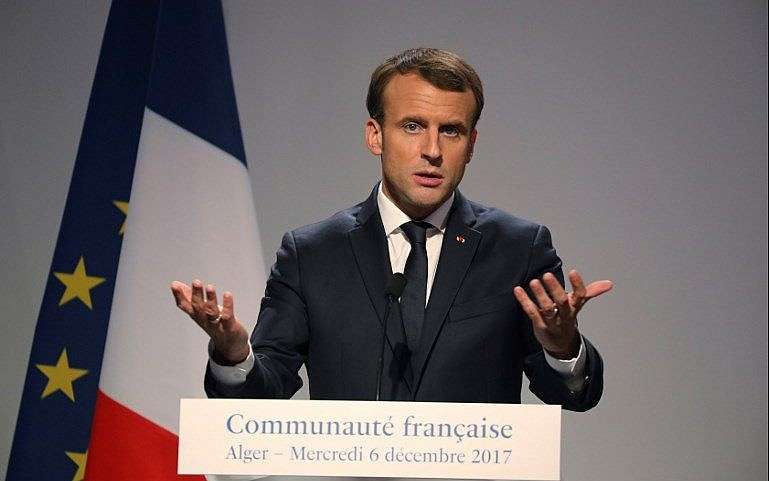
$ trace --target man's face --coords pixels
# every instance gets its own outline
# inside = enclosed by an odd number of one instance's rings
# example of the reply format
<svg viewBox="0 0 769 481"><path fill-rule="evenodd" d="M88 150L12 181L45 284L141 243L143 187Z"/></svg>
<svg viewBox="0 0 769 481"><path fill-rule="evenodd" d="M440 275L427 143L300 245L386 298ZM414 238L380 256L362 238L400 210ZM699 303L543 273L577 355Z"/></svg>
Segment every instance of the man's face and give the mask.
<svg viewBox="0 0 769 481"><path fill-rule="evenodd" d="M384 102L384 120L382 125L370 118L366 125L366 140L369 150L382 158L383 192L403 211L412 218L421 219L430 214L448 198L462 179L466 165L470 160L477 133L471 126L476 101L471 91L457 92L442 90L432 85L414 72L404 75L395 75L386 86L383 94Z"/></svg>

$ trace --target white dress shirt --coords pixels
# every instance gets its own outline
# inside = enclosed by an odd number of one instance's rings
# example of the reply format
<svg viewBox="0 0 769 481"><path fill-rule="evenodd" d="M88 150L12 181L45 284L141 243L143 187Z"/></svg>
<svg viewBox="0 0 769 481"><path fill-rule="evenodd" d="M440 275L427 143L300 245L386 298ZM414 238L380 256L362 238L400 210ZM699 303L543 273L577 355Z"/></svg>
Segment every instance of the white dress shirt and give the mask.
<svg viewBox="0 0 769 481"><path fill-rule="evenodd" d="M396 204L383 193L381 181L378 186L377 203L387 240L392 272L404 272L406 262L412 246L404 232L400 229L401 225L412 220L395 205ZM426 303L429 299L438 263L449 211L453 202L454 193L432 213L422 220L435 227L427 229L426 246L428 261ZM560 360L544 352L547 363L562 376L569 389L574 392L581 390L585 382L584 369L586 354L582 341L577 357L569 360ZM235 366L222 366L209 359L212 374L220 382L233 386L243 383L254 364L254 354L250 352L248 358ZM214 346L209 342L209 358ZM512 286L509 288L512 296Z"/></svg>
<svg viewBox="0 0 769 481"><path fill-rule="evenodd" d="M406 263L411 250L410 242L400 226L412 220L395 205L382 191L381 181L378 188L377 202L385 233L387 237L392 273L404 273ZM428 228L426 232L426 246L428 262L427 275L426 306L429 299L437 267L446 226L446 220L454 198L453 194L431 214L421 221L431 224L434 228Z"/></svg>

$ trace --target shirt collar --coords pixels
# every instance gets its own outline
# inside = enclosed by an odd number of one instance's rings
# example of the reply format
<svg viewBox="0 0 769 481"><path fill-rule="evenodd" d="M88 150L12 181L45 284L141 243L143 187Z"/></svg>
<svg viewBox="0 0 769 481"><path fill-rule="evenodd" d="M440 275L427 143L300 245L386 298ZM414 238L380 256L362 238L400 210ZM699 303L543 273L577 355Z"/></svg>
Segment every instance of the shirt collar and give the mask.
<svg viewBox="0 0 769 481"><path fill-rule="evenodd" d="M397 205L384 194L382 186L382 182L378 184L377 202L381 218L386 235L390 235L403 224L412 220L410 217L400 210ZM433 212L422 220L434 226L442 232L445 230L447 217L455 195L453 191L451 196Z"/></svg>

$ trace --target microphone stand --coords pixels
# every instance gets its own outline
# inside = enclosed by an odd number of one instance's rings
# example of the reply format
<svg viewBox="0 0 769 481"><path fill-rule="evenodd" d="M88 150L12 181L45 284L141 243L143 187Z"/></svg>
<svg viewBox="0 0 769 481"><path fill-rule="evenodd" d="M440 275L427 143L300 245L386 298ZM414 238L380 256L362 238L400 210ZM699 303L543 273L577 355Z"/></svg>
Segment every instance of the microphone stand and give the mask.
<svg viewBox="0 0 769 481"><path fill-rule="evenodd" d="M405 276L401 273L394 273L389 281L386 290L387 303L385 309L382 324L382 339L378 363L376 401L381 400L382 378L384 359L384 354L387 337L387 325L390 314L392 304L399 298L405 288L406 280Z"/></svg>

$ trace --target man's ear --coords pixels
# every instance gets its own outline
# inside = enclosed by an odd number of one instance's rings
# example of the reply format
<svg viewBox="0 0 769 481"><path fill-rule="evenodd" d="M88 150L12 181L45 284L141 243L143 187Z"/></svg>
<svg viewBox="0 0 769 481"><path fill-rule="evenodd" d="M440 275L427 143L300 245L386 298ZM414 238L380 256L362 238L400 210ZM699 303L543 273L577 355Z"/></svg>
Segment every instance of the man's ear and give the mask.
<svg viewBox="0 0 769 481"><path fill-rule="evenodd" d="M364 140L369 151L374 155L378 156L382 154L382 127L375 119L369 118L365 124L364 133Z"/></svg>
<svg viewBox="0 0 769 481"><path fill-rule="evenodd" d="M473 128L469 137L469 142L468 146L466 163L469 163L471 161L474 151L474 147L477 137L477 129Z"/></svg>

